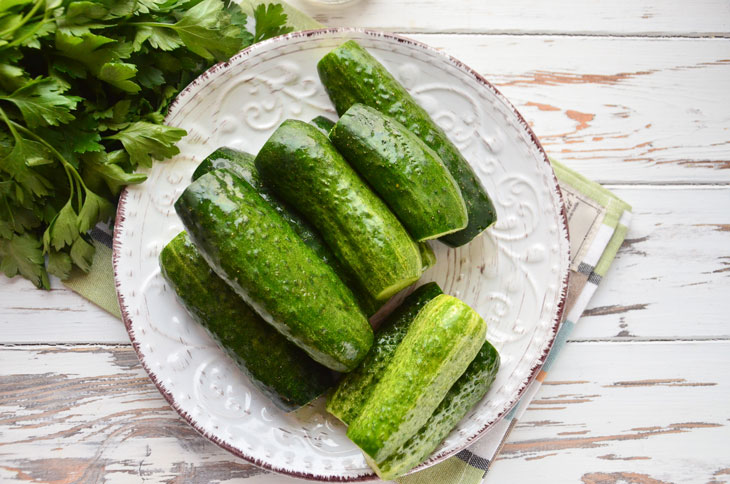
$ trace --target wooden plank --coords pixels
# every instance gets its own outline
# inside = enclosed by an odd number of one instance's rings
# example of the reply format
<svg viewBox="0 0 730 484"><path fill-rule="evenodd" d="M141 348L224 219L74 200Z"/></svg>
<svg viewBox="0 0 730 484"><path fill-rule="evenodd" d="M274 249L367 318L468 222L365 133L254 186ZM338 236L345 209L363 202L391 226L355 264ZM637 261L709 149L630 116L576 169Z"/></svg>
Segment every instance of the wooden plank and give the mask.
<svg viewBox="0 0 730 484"><path fill-rule="evenodd" d="M707 482L715 471L729 466L725 443L730 436L725 402L730 402L730 373L722 370L730 365L730 342L669 343L570 343L521 423L516 429L486 482L530 482L530 476L544 476L543 482L579 482L582 477L596 479L597 473L635 473L670 482ZM259 470L226 453L197 434L174 413L147 378L130 347L98 346L0 347L3 374L0 378L0 479L4 482L87 482L145 480L152 482L222 482L254 476L249 482L290 482L259 474Z"/></svg>
<svg viewBox="0 0 730 484"><path fill-rule="evenodd" d="M129 343L129 338L121 321L64 286L56 277L51 277L52 290L48 291L40 291L24 279L17 277L9 279L0 273L0 344L17 343Z"/></svg>
<svg viewBox="0 0 730 484"><path fill-rule="evenodd" d="M730 39L669 39L448 35L412 35L417 39L455 56L485 76L514 104L532 126L548 153L590 178L603 183L730 183L730 121L728 81L730 77Z"/></svg>
<svg viewBox="0 0 730 484"><path fill-rule="evenodd" d="M583 318L571 338L581 340L606 339L678 338L683 339L729 337L727 315L730 311L730 298L718 298L718 294L730 294L730 186L608 186L618 195L633 205L635 214L627 240L589 307L589 316ZM129 339L121 322L55 282L52 292L40 292L20 278L9 280L0 275L0 343L128 343Z"/></svg>
<svg viewBox="0 0 730 484"><path fill-rule="evenodd" d="M548 2L537 2L530 0L516 0L508 2L487 2L483 0L463 0L457 3L434 0L363 0L337 6L328 6L312 0L291 0L290 3L328 26L366 27L401 32L459 32L482 33L515 33L528 34L541 33L609 35L726 35L730 29L730 5L724 0L701 0L693 2L670 0L659 2L648 0L616 0L612 2L588 2L577 0L559 0Z"/></svg>
<svg viewBox="0 0 730 484"><path fill-rule="evenodd" d="M234 457L202 437L172 410L148 378L131 347L68 347L0 348L3 373L0 377L0 482L88 482L146 480L153 482L219 482L256 475L260 470Z"/></svg>
<svg viewBox="0 0 730 484"><path fill-rule="evenodd" d="M689 186L610 186L615 193L633 205L635 214L627 240L589 307L589 315L583 318L573 334L573 339L710 338L730 336L727 319L730 308L730 299L716 297L730 292L730 186ZM0 277L0 343L129 343L122 323L77 295L54 284L55 289L48 293L39 292L26 281L17 278L10 280Z"/></svg>
<svg viewBox="0 0 730 484"><path fill-rule="evenodd" d="M730 282L730 187L608 187L634 206L634 217L625 243L589 305L588 312L580 321L571 338L578 339L699 338L730 337L728 318L730 309Z"/></svg>
<svg viewBox="0 0 730 484"><path fill-rule="evenodd" d="M549 374L548 379L488 474L485 484L508 482L533 482L532 476L541 476L540 482L626 483L647 484L728 482L730 461L727 444L730 432L727 408L730 401L730 377L725 370L730 363L730 342L725 342L598 344L587 343L569 344Z"/></svg>

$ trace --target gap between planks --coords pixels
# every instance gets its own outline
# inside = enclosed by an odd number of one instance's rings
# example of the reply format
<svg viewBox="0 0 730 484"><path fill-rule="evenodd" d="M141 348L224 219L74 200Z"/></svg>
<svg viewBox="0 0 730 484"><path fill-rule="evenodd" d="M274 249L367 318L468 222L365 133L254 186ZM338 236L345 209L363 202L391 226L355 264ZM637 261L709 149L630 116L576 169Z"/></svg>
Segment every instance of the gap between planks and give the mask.
<svg viewBox="0 0 730 484"><path fill-rule="evenodd" d="M625 40L638 39L676 39L680 40L713 39L730 39L730 32L694 33L673 34L668 32L629 32L625 33L605 31L559 32L538 30L521 32L509 30L492 30L488 31L466 30L438 30L401 30L389 31L400 36L419 35L441 35L494 37L499 36L532 37L544 36L555 37L564 37L617 38ZM385 29L373 27L362 27L368 30L386 31Z"/></svg>
<svg viewBox="0 0 730 484"><path fill-rule="evenodd" d="M567 343L579 345L604 344L626 345L631 344L648 344L655 343L660 344L675 343L679 344L695 342L697 343L718 344L724 344L730 342L730 335L708 337L704 336L692 337L683 336L674 338L670 337L659 338L649 337L634 337L625 340L614 338L568 339ZM82 343L52 343L45 342L41 343L0 343L0 350L7 349L11 349L32 350L47 347L72 350L74 348L86 348L93 347L101 349L132 349L131 343L116 343L112 344L106 343L80 342Z"/></svg>

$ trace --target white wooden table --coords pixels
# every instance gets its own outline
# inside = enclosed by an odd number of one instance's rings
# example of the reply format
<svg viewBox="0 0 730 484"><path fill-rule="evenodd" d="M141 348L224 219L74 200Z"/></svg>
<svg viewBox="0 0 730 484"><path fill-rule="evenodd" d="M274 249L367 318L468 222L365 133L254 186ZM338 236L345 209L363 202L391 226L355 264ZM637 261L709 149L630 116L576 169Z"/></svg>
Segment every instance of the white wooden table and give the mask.
<svg viewBox="0 0 730 484"><path fill-rule="evenodd" d="M730 483L730 38L730 0L615 0L608 2L577 0L530 1L364 0L338 9L292 2L327 25L368 27L401 32L451 53L484 74L514 103L531 124L550 155L605 185L634 206L635 217L626 243L540 393L488 474L486 483L576 482L591 483ZM246 483L294 481L268 475L201 438L172 411L148 379L131 348L122 323L54 281L51 292L38 292L25 280L0 278L0 482L229 482L244 478Z"/></svg>

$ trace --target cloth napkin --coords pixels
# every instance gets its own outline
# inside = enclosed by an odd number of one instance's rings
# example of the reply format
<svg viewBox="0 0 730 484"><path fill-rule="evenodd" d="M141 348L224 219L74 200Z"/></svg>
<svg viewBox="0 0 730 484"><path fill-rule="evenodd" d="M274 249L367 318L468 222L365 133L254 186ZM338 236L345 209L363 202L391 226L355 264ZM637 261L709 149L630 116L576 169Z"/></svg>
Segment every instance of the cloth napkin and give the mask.
<svg viewBox="0 0 730 484"><path fill-rule="evenodd" d="M551 159L566 204L571 242L571 274L564 318L551 351L536 379L510 413L495 425L473 445L443 462L422 471L404 477L397 481L403 484L428 484L436 482L447 484L477 484L481 482L500 449L536 394L554 362L613 260L626 235L631 217L631 207L626 203L598 184L580 175L556 161ZM109 229L97 227L91 233L96 250L91 271L87 275L77 272L63 284L121 319L115 291L112 263L112 238ZM316 21L284 2L280 2L288 18L287 23L297 31L324 27ZM256 5L263 2L256 0L241 0L243 10L251 14Z"/></svg>

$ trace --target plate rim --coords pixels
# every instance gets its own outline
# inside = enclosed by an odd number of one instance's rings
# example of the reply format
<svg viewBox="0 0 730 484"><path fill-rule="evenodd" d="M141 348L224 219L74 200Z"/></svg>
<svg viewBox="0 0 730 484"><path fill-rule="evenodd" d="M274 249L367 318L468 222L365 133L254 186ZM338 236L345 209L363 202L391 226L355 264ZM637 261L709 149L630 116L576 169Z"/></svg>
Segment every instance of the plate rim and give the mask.
<svg viewBox="0 0 730 484"><path fill-rule="evenodd" d="M557 196L560 210L559 219L561 226L557 232L565 239L568 263L562 279L556 310L545 348L527 378L523 380L513 399L497 417L483 426L454 449L436 454L409 471L407 475L419 471L441 462L468 448L513 409L540 372L555 341L563 318L570 275L570 242L566 207L560 186L548 156L536 135L519 111L497 88L478 72L453 56L420 41L390 32L363 28L343 27L330 27L298 31L258 42L240 51L227 60L213 65L188 84L169 105L165 122L175 115L180 102L188 96L190 92L219 70L227 68L230 63L245 57L251 57L256 51L278 42L285 42L289 39L303 37L307 38L330 34L342 34L355 33L384 38L411 45L438 55L453 65L469 74L481 85L492 91L515 115L544 161L550 167L553 194ZM119 276L119 253L121 249L121 227L126 219L125 212L128 190L126 186L120 194L115 215L112 246L112 260L115 289L123 322L133 348L145 372L163 397L182 419L205 438L234 455L260 468L302 479L329 482L360 482L378 479L375 473L365 474L357 476L323 475L307 472L299 472L275 466L247 454L216 436L205 431L190 414L179 407L171 394L162 384L146 362L132 328L132 318L120 289Z"/></svg>

